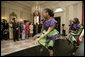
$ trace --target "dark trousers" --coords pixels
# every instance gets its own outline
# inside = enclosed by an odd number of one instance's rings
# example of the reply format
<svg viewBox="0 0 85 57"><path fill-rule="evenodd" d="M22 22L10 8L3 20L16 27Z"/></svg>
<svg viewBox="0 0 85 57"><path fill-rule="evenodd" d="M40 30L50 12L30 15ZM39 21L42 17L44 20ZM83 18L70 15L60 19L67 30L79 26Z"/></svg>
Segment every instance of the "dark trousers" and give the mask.
<svg viewBox="0 0 85 57"><path fill-rule="evenodd" d="M19 32L16 30L14 31L13 32L13 40L16 41L16 40L19 41L19 37L17 36L19 36Z"/></svg>
<svg viewBox="0 0 85 57"><path fill-rule="evenodd" d="M3 31L1 31L1 41L3 36Z"/></svg>
<svg viewBox="0 0 85 57"><path fill-rule="evenodd" d="M64 30L62 30L62 35L65 36L66 36L66 31Z"/></svg>
<svg viewBox="0 0 85 57"><path fill-rule="evenodd" d="M2 31L1 36L1 40L8 40L9 38L9 31L6 32L6 35L4 31Z"/></svg>
<svg viewBox="0 0 85 57"><path fill-rule="evenodd" d="M4 35L4 40L8 40L9 38L9 33L5 34Z"/></svg>
<svg viewBox="0 0 85 57"><path fill-rule="evenodd" d="M33 31L33 35L34 37L36 33L34 29Z"/></svg>

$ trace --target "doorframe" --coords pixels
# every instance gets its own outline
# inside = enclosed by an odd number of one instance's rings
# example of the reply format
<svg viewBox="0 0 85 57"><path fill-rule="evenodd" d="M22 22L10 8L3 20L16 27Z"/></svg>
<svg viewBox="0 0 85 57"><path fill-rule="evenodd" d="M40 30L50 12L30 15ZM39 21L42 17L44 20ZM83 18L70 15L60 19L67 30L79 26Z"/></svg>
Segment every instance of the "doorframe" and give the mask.
<svg viewBox="0 0 85 57"><path fill-rule="evenodd" d="M61 16L58 16L54 17L56 21L56 18L60 18L59 25L60 23L59 29L60 27L59 32L61 35Z"/></svg>

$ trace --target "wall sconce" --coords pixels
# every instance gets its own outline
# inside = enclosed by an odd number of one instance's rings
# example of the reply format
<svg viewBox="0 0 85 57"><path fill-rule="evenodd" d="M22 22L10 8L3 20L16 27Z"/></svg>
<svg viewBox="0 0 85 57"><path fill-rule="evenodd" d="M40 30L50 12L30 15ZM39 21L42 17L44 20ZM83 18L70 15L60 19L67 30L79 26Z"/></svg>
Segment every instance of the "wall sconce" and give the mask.
<svg viewBox="0 0 85 57"><path fill-rule="evenodd" d="M6 19L6 17L2 17L2 19Z"/></svg>
<svg viewBox="0 0 85 57"><path fill-rule="evenodd" d="M24 20L20 19L21 22Z"/></svg>

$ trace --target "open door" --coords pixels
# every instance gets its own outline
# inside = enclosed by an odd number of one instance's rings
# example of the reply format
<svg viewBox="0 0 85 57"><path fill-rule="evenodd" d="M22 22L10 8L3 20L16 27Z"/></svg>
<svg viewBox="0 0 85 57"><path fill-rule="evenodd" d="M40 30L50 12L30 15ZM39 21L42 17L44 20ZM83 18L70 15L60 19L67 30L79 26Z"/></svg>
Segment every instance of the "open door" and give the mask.
<svg viewBox="0 0 85 57"><path fill-rule="evenodd" d="M60 34L61 28L61 17L54 17L57 22L57 28L56 28L59 32Z"/></svg>

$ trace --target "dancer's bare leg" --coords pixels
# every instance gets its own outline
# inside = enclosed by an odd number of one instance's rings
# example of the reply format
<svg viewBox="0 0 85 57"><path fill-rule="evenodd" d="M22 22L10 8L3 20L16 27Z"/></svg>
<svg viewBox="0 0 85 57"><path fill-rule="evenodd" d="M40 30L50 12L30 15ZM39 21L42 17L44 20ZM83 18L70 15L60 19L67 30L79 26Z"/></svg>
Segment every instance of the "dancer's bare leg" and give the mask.
<svg viewBox="0 0 85 57"><path fill-rule="evenodd" d="M49 50L49 56L53 56L54 53L53 50Z"/></svg>
<svg viewBox="0 0 85 57"><path fill-rule="evenodd" d="M48 49L48 47L46 47L49 53L49 56L53 56L54 52L52 49Z"/></svg>
<svg viewBox="0 0 85 57"><path fill-rule="evenodd" d="M44 48L42 47L40 50L40 52L42 52Z"/></svg>

